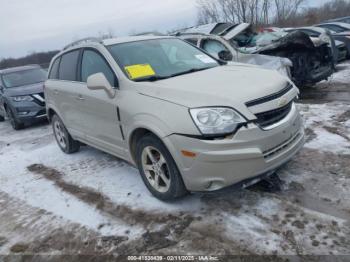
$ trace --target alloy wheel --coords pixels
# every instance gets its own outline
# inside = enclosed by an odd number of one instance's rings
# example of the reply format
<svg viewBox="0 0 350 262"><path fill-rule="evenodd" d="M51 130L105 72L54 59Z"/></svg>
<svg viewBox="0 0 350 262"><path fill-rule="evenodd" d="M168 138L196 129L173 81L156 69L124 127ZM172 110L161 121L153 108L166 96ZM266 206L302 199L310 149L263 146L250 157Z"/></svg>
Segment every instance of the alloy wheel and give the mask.
<svg viewBox="0 0 350 262"><path fill-rule="evenodd" d="M151 146L148 146L143 149L142 154L142 167L145 175L150 185L156 190L161 193L165 193L169 190L171 181L168 166L166 160L159 150Z"/></svg>
<svg viewBox="0 0 350 262"><path fill-rule="evenodd" d="M59 121L55 121L54 126L54 131L56 139L59 144L62 148L66 148L67 144L67 140L66 133L65 133L61 124Z"/></svg>

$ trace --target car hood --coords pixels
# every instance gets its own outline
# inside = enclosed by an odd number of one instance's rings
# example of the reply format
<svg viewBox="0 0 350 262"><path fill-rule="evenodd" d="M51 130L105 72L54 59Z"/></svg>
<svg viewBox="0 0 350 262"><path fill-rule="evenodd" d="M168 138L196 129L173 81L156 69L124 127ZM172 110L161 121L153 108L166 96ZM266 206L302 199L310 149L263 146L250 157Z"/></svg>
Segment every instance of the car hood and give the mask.
<svg viewBox="0 0 350 262"><path fill-rule="evenodd" d="M290 68L293 66L292 62L287 58L270 56L266 55L256 54L247 54L239 53L239 56L237 60L238 62L243 63L257 65L259 65L265 68L273 70L277 70L280 73L288 77L289 77Z"/></svg>
<svg viewBox="0 0 350 262"><path fill-rule="evenodd" d="M249 101L270 95L280 91L288 84L289 80L275 71L265 69L255 66L236 63L230 63L229 65L216 67L211 69L154 82L142 82L136 83L136 87L139 93L157 98L191 108L207 106L226 106L233 107L242 112L247 110L245 103ZM297 96L297 88L295 88Z"/></svg>
<svg viewBox="0 0 350 262"><path fill-rule="evenodd" d="M8 88L5 89L6 95L11 96L15 96L28 95L40 93L44 92L43 90L44 82L41 82L39 83L28 85L18 87Z"/></svg>

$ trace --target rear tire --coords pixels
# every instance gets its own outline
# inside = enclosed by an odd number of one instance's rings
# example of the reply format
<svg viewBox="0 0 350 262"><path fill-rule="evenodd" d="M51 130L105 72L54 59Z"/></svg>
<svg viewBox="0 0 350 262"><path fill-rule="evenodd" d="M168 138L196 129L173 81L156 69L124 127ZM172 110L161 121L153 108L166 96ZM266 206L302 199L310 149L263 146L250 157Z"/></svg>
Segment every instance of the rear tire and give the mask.
<svg viewBox="0 0 350 262"><path fill-rule="evenodd" d="M5 120L6 119L2 116L0 116L0 122L4 122Z"/></svg>
<svg viewBox="0 0 350 262"><path fill-rule="evenodd" d="M19 122L15 117L11 109L7 107L6 110L7 115L9 119L10 123L14 130L20 130L24 128L24 124Z"/></svg>
<svg viewBox="0 0 350 262"><path fill-rule="evenodd" d="M67 154L71 154L79 151L80 147L80 142L73 139L65 127L61 119L55 114L52 118L52 125L55 138L58 145L63 152Z"/></svg>
<svg viewBox="0 0 350 262"><path fill-rule="evenodd" d="M188 192L185 187L182 177L178 169L176 164L166 146L156 136L149 134L140 139L137 144L136 155L136 159L140 174L145 184L151 193L157 198L164 201L171 201L186 195Z"/></svg>

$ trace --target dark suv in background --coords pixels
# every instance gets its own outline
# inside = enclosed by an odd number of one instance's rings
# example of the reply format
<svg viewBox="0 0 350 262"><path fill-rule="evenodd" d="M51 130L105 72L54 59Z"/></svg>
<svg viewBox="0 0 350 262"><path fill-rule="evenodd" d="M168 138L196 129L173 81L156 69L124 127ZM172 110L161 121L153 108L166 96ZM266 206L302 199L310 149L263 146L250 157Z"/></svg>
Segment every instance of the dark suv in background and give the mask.
<svg viewBox="0 0 350 262"><path fill-rule="evenodd" d="M0 70L0 121L4 121L6 114L9 119L12 126L16 131L23 128L25 124L31 124L41 119L45 119L46 117L44 92L43 89L45 81L47 77L47 72L38 65L30 65L26 66L18 67Z"/></svg>

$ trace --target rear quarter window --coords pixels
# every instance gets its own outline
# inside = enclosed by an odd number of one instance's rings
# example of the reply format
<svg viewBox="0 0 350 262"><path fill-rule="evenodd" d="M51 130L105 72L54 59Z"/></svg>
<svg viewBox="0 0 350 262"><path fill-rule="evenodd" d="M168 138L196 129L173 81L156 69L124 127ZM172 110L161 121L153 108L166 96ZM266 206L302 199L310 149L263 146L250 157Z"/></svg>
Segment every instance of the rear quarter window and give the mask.
<svg viewBox="0 0 350 262"><path fill-rule="evenodd" d="M77 81L77 67L80 50L75 50L77 51L72 51L61 56L61 60L59 68L59 78L60 80Z"/></svg>

